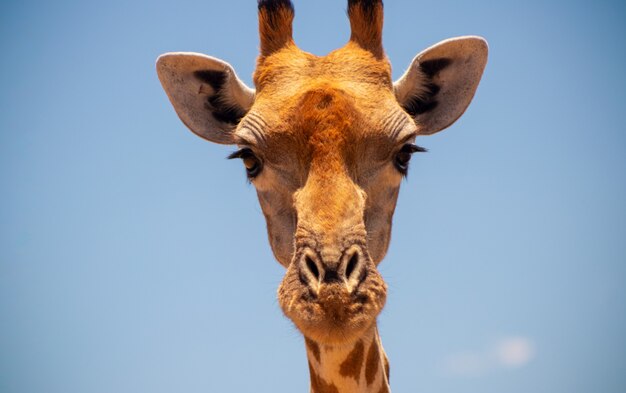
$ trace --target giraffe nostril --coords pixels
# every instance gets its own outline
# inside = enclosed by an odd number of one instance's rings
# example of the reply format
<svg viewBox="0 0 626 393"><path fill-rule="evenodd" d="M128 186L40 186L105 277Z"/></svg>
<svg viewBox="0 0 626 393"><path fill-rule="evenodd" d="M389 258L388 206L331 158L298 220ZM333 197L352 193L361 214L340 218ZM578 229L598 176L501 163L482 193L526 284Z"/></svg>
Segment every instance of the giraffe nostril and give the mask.
<svg viewBox="0 0 626 393"><path fill-rule="evenodd" d="M320 276L319 270L315 262L307 255L306 257L305 255L305 265L314 278L316 278L319 282Z"/></svg>
<svg viewBox="0 0 626 393"><path fill-rule="evenodd" d="M299 278L301 283L316 292L326 285L337 284L344 284L350 292L357 288L363 280L365 275L365 261L363 255L358 247L352 247L345 252L342 257L330 262L318 259L315 253L310 250L303 251L298 264Z"/></svg>
<svg viewBox="0 0 626 393"><path fill-rule="evenodd" d="M346 278L349 279L357 266L359 257L357 252L356 254L356 251L351 257L347 265L346 270Z"/></svg>
<svg viewBox="0 0 626 393"><path fill-rule="evenodd" d="M352 291L356 289L361 283L365 279L366 273L365 261L363 256L358 249L354 248L347 252L344 261L347 260L345 263L345 272L346 284L349 290Z"/></svg>

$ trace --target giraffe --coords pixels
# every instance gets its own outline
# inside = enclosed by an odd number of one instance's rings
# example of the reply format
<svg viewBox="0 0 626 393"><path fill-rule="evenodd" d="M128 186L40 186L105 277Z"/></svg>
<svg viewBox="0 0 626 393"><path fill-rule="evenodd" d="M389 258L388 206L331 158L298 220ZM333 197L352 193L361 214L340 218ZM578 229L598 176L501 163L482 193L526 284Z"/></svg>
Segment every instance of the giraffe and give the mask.
<svg viewBox="0 0 626 393"><path fill-rule="evenodd" d="M433 134L448 127L463 114L473 97L486 64L488 48L485 40L474 35L445 40L418 54L402 77L394 82L391 77L391 67L382 45L383 5L382 0L348 0L348 15L352 33L346 45L324 56L316 56L299 49L292 38L293 4L288 0L258 0L260 51L253 77L255 89L251 89L240 80L231 65L219 59L196 53L167 53L157 59L157 73L164 89L181 121L197 135L214 143L236 145L239 149L228 157L243 160L247 177L254 186L266 221L269 242L276 259L287 269L278 290L279 305L284 313L303 334L310 374L310 390L315 393L372 392L389 392L389 364L377 329L377 317L386 303L386 284L377 269L388 248L393 215L402 178L406 176L412 154L426 150L414 144L416 137Z"/></svg>

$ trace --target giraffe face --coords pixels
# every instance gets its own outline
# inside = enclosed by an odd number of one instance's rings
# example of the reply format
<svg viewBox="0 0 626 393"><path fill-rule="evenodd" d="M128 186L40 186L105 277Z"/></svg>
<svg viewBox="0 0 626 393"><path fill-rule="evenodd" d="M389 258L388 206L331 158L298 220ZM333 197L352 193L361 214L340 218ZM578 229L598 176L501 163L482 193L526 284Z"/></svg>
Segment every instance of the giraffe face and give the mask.
<svg viewBox="0 0 626 393"><path fill-rule="evenodd" d="M237 77L232 67L219 59L191 53L174 53L161 56L157 62L159 77L181 120L195 133L212 142L238 145L239 150L230 157L243 159L248 178L254 184L266 220L270 244L277 259L287 270L278 291L279 303L284 312L307 337L321 343L352 342L374 323L386 300L386 286L377 269L387 250L399 187L413 153L421 149L413 144L415 136L432 134L449 126L463 113L473 97L486 62L487 48L485 41L477 37L463 37L442 42L419 54L404 75L392 84L391 69L382 49L382 2L378 0L348 0L352 31L351 40L343 47L321 58L298 50L291 37L292 5L288 0L259 0L261 52L254 75L255 90L246 87Z"/></svg>
<svg viewBox="0 0 626 393"><path fill-rule="evenodd" d="M249 178L256 188L260 204L267 221L269 239L276 258L288 269L279 289L279 302L284 312L306 336L320 342L332 343L356 338L373 323L385 303L386 286L376 267L385 255L389 242L391 223L401 181L414 148L413 141L418 131L416 125L395 99L390 76L390 67L386 60L377 60L367 51L349 46L320 59L292 47L260 63L255 74L257 92L254 105L240 123L235 134L240 150L235 155L244 159Z"/></svg>

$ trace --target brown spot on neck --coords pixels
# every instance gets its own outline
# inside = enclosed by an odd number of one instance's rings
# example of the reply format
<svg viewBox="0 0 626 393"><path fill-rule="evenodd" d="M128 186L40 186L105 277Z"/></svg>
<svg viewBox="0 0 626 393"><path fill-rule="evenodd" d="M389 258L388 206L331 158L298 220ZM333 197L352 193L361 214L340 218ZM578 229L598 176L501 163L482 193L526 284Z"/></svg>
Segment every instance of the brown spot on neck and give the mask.
<svg viewBox="0 0 626 393"><path fill-rule="evenodd" d="M311 385L311 393L339 393L337 388L333 383L328 383L323 379L317 375L310 362L309 361L309 366Z"/></svg>
<svg viewBox="0 0 626 393"><path fill-rule="evenodd" d="M380 358L376 337L374 337L368 351L366 365L365 373L367 384L370 385L374 382L376 375L379 366Z"/></svg>
<svg viewBox="0 0 626 393"><path fill-rule="evenodd" d="M358 383L360 379L361 371L363 367L364 353L364 346L362 340L358 340L353 349L342 363L340 366L340 373L342 376L354 378Z"/></svg>
<svg viewBox="0 0 626 393"><path fill-rule="evenodd" d="M308 350L313 356L316 360L318 362L320 362L320 352L319 345L315 342L307 338L305 338L306 345Z"/></svg>

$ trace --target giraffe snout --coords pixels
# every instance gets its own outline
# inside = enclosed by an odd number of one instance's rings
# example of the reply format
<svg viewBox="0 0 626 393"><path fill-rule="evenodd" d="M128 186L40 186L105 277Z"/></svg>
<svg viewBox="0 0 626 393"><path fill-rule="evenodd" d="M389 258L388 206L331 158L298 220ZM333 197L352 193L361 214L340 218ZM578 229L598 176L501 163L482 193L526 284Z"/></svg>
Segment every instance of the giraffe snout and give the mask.
<svg viewBox="0 0 626 393"><path fill-rule="evenodd" d="M290 265L278 290L279 303L286 316L290 318L305 336L319 343L330 343L345 342L359 336L370 327L384 306L386 298L386 285L370 256L365 245L359 241L343 241L344 246L330 245L324 246L318 242L308 242L297 249L296 256Z"/></svg>
<svg viewBox="0 0 626 393"><path fill-rule="evenodd" d="M337 285L351 293L361 284L365 278L366 274L365 262L366 258L361 248L357 246L352 246L344 251L338 259L328 255L323 256L316 253L309 249L301 253L301 256L298 262L298 267L301 282L309 287L314 293L319 295L320 291L326 286Z"/></svg>

